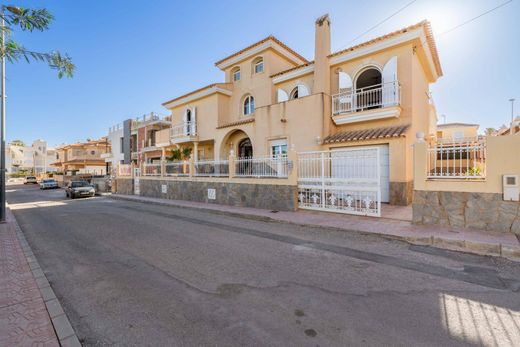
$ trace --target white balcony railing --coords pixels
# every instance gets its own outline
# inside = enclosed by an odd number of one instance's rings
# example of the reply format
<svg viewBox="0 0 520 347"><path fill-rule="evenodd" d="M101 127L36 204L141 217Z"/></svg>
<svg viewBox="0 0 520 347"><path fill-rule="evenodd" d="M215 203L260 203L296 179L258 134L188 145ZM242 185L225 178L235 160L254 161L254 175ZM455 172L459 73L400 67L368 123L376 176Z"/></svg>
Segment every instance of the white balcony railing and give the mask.
<svg viewBox="0 0 520 347"><path fill-rule="evenodd" d="M196 123L192 121L188 122L184 122L177 124L173 125L171 128L171 138L175 138L189 136L196 136Z"/></svg>
<svg viewBox="0 0 520 347"><path fill-rule="evenodd" d="M480 140L479 139L476 135L475 137L465 137L459 138L461 137L441 138L437 138L437 144L461 144L476 143Z"/></svg>
<svg viewBox="0 0 520 347"><path fill-rule="evenodd" d="M203 161L198 161L194 163L195 170L194 174L195 176L212 177L229 177L229 160L201 160Z"/></svg>
<svg viewBox="0 0 520 347"><path fill-rule="evenodd" d="M474 142L469 142L450 145L437 144L432 146L428 149L427 178L432 179L444 178L453 179L484 179L486 176L486 147L485 142L476 143Z"/></svg>
<svg viewBox="0 0 520 347"><path fill-rule="evenodd" d="M177 161L173 162L166 162L164 165L164 176L172 177L177 176L189 176L190 168L189 162L187 161Z"/></svg>
<svg viewBox="0 0 520 347"><path fill-rule="evenodd" d="M397 81L371 86L351 91L342 92L332 96L333 114L334 115L357 112L378 108L382 108L392 106L396 106L400 104L400 85L398 81Z"/></svg>
<svg viewBox="0 0 520 347"><path fill-rule="evenodd" d="M143 169L144 167L144 176L161 176L161 164L157 163L145 163Z"/></svg>
<svg viewBox="0 0 520 347"><path fill-rule="evenodd" d="M287 156L276 156L274 157L267 157L237 158L235 161L235 176L240 177L249 177L282 178L288 177L288 160Z"/></svg>
<svg viewBox="0 0 520 347"><path fill-rule="evenodd" d="M128 177L132 175L132 169L131 165L127 164L120 164L118 168L118 176L127 177Z"/></svg>

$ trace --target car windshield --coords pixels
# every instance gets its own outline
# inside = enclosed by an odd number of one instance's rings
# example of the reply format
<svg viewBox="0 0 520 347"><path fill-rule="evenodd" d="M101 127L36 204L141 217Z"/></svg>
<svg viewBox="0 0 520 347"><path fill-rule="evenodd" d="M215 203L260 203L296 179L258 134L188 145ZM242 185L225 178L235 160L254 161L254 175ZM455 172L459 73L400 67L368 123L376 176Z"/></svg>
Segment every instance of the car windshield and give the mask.
<svg viewBox="0 0 520 347"><path fill-rule="evenodd" d="M77 182L72 182L71 186L74 188L79 187L85 187L89 186L88 182L84 181L79 181Z"/></svg>
<svg viewBox="0 0 520 347"><path fill-rule="evenodd" d="M37 179L33 176L28 176L27 179Z"/></svg>
<svg viewBox="0 0 520 347"><path fill-rule="evenodd" d="M52 183L55 181L51 179L47 179L42 181L44 182L42 183Z"/></svg>

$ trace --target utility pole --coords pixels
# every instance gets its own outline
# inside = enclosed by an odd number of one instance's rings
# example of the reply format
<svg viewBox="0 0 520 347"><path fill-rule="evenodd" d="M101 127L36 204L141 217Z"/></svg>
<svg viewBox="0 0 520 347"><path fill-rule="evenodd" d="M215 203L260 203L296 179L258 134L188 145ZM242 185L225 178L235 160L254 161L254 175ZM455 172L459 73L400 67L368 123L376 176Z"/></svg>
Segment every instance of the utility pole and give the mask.
<svg viewBox="0 0 520 347"><path fill-rule="evenodd" d="M1 57L1 65L0 78L1 82L0 91L1 95L0 100L1 105L0 126L0 152L1 150L0 159L0 223L5 223L6 219L6 185L5 181L6 177L5 170L5 128L6 108L5 103L6 99L5 88L5 20L4 18L5 8L2 4L1 11L2 15L1 22L1 45L0 49Z"/></svg>
<svg viewBox="0 0 520 347"><path fill-rule="evenodd" d="M512 98L508 100L511 102L511 118L510 131L510 135L514 135L514 106L515 98Z"/></svg>

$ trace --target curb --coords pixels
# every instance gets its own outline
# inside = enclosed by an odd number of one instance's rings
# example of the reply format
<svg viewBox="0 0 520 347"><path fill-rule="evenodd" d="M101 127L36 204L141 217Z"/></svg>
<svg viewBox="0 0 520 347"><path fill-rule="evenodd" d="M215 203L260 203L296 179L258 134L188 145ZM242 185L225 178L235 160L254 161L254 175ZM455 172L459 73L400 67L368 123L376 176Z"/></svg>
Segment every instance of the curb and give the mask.
<svg viewBox="0 0 520 347"><path fill-rule="evenodd" d="M328 230L353 232L364 235L368 235L380 237L387 239L403 241L413 245L424 245L442 249L480 255L499 257L520 263L520 246L515 246L492 243L477 242L430 236L401 236L379 233L375 233L352 229L347 229L329 226L324 226L316 224L312 224L278 220L271 217L263 216L241 212L220 211L200 206L188 206L175 204L172 200L158 201L152 201L136 198L129 198L115 194L106 197L116 200L121 200L137 202L142 202L153 205L166 206L173 206L177 208L190 209L195 209L216 214L225 215L236 217L246 217L250 219L261 221L284 223L301 226L317 228Z"/></svg>
<svg viewBox="0 0 520 347"><path fill-rule="evenodd" d="M59 342L60 346L67 347L82 346L74 330L71 325L69 320L48 281L28 243L13 213L10 211L12 217L14 222L14 226L17 237L20 242L22 250L25 256L36 282L41 295L43 299L50 318Z"/></svg>

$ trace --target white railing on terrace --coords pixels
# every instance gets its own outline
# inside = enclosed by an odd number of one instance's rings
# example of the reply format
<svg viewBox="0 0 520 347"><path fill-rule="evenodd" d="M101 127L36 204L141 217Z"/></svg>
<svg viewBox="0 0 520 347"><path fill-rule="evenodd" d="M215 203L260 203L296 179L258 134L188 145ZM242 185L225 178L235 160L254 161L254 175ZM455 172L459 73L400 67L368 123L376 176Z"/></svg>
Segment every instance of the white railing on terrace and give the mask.
<svg viewBox="0 0 520 347"><path fill-rule="evenodd" d="M189 176L190 170L190 166L188 161L177 161L173 162L166 162L164 165L164 176L172 177L173 176Z"/></svg>
<svg viewBox="0 0 520 347"><path fill-rule="evenodd" d="M486 146L485 142L468 142L464 143L457 143L449 145L439 144L434 145L428 148L427 178L432 179L442 178L463 179L484 179L486 176Z"/></svg>
<svg viewBox="0 0 520 347"><path fill-rule="evenodd" d="M478 137L465 137L461 138L437 138L437 144L458 144L463 143L461 144L475 143L479 141L480 141Z"/></svg>
<svg viewBox="0 0 520 347"><path fill-rule="evenodd" d="M120 164L118 168L118 176L123 176L127 177L132 175L132 169L131 165L127 164Z"/></svg>
<svg viewBox="0 0 520 347"><path fill-rule="evenodd" d="M195 169L194 176L211 177L229 177L229 160L202 160L200 161L196 161L194 164Z"/></svg>
<svg viewBox="0 0 520 347"><path fill-rule="evenodd" d="M145 163L144 165L143 163L144 172L143 176L161 176L161 164L159 163Z"/></svg>
<svg viewBox="0 0 520 347"><path fill-rule="evenodd" d="M277 178L284 178L288 177L288 164L289 162L287 156L278 156L274 157L267 157L237 158L235 161L235 177L254 177Z"/></svg>
<svg viewBox="0 0 520 347"><path fill-rule="evenodd" d="M188 136L196 136L196 124L193 120L189 122L185 122L173 125L171 128L171 138L181 137Z"/></svg>
<svg viewBox="0 0 520 347"><path fill-rule="evenodd" d="M358 89L354 91L346 91L332 96L333 114L334 115L357 112L375 108L379 108L391 106L396 106L400 104L400 83L397 81L376 85Z"/></svg>

